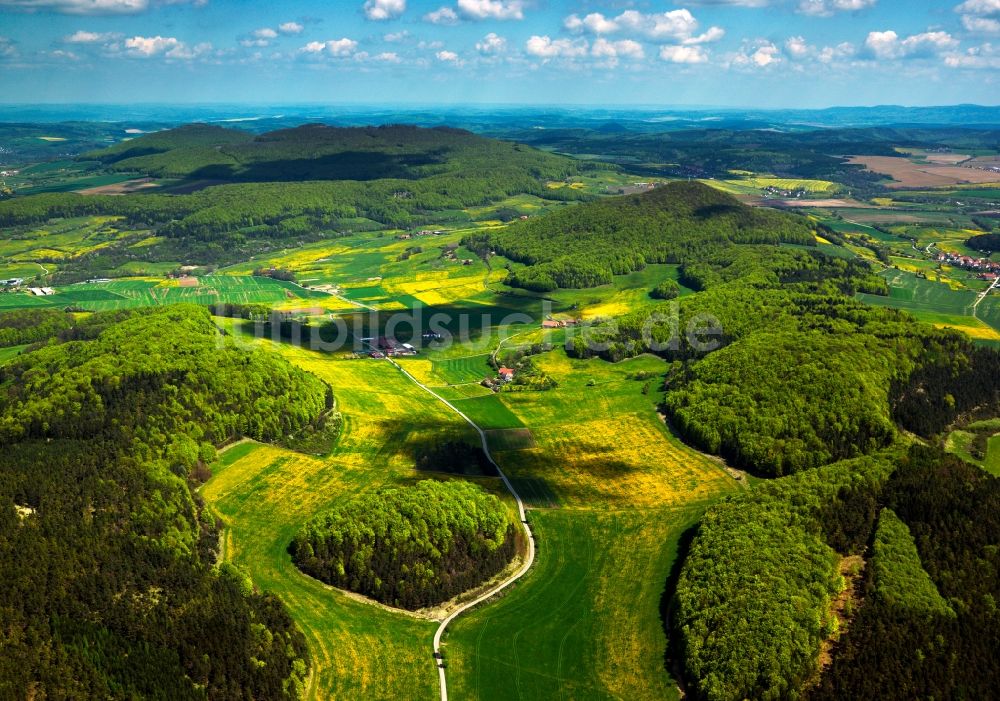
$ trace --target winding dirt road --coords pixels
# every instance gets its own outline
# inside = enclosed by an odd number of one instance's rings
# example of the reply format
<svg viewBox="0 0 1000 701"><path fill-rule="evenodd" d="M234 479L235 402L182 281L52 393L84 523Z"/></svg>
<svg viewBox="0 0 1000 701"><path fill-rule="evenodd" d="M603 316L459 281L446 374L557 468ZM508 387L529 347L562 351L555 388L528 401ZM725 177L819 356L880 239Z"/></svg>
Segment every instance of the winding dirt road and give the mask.
<svg viewBox="0 0 1000 701"><path fill-rule="evenodd" d="M447 701L448 697L445 667L440 648L442 635L449 624L460 615L501 592L522 577L532 566L535 555L535 546L534 537L527 520L523 501L506 475L492 457L485 432L466 415L447 400L419 381L394 360L389 358L389 362L419 387L430 394L457 414L476 430L480 437L483 451L489 461L495 468L506 487L517 503L519 518L526 537L528 551L524 563L515 573L476 599L463 605L454 611L440 623L433 640L433 652L438 671L442 701Z"/></svg>

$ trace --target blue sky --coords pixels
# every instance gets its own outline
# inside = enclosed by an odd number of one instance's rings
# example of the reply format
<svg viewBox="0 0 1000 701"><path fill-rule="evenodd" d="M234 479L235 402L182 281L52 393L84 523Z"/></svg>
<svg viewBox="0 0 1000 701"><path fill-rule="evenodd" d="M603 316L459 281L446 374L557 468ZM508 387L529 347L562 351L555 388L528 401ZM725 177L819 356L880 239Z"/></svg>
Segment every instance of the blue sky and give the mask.
<svg viewBox="0 0 1000 701"><path fill-rule="evenodd" d="M0 0L0 102L335 103L685 105L764 107L822 107L831 105L997 103L1000 87L1000 0L694 0L312 0L269 2L250 0Z"/></svg>

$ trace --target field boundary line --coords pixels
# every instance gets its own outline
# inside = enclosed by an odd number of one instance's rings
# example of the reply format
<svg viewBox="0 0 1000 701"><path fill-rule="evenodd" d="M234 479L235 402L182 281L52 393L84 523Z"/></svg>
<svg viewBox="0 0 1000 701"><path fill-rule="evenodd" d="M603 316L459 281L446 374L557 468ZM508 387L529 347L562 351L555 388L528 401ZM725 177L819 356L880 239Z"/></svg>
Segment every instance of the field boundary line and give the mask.
<svg viewBox="0 0 1000 701"><path fill-rule="evenodd" d="M489 462L493 465L504 484L516 501L521 525L526 536L528 552L523 564L514 574L474 600L458 608L441 621L433 640L434 661L437 665L441 694L441 701L448 701L447 686L445 668L440 649L442 635L449 624L460 615L484 602L510 586L526 574L532 565L535 557L535 549L534 536L526 517L524 502L507 476L493 458L489 449L487 437L483 429L451 403L418 380L394 360L390 358L389 362L415 384L444 404L466 421L479 434L483 451Z"/></svg>

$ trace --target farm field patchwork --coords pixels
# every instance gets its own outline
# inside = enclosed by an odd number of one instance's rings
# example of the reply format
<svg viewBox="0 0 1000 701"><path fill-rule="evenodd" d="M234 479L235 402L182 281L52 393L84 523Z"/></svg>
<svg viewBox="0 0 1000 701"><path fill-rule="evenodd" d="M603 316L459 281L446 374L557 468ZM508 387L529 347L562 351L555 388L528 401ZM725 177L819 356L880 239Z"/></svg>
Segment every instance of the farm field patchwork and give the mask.
<svg viewBox="0 0 1000 701"><path fill-rule="evenodd" d="M863 165L870 170L890 177L894 182L888 185L891 188L943 187L960 184L996 183L997 174L986 170L946 164L930 163L920 163L908 158L888 156L855 156L850 159L850 163Z"/></svg>
<svg viewBox="0 0 1000 701"><path fill-rule="evenodd" d="M11 293L0 295L0 308L14 308L32 306L65 307L70 306L79 307L88 311L100 311L180 303L207 305L219 303L262 303L276 306L287 305L299 307L316 305L329 297L326 293L301 288L291 283L264 277L217 275L190 279L194 284L182 285L175 281L152 278L134 278L92 283L80 283L56 288L56 293L48 296L34 296L27 293Z"/></svg>

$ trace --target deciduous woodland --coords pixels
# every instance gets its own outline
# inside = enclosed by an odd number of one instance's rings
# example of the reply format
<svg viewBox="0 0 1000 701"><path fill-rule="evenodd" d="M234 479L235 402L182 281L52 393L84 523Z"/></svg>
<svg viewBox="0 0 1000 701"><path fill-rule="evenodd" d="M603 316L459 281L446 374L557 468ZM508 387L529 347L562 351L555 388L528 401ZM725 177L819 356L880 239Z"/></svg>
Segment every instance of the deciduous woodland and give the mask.
<svg viewBox="0 0 1000 701"><path fill-rule="evenodd" d="M308 666L304 639L275 596L255 590L243 574L228 565L216 569L218 527L193 490L197 474L214 459L216 446L244 435L268 441L316 422L333 399L329 387L271 354L238 349L222 340L206 311L177 305L155 311L94 315L0 370L0 440L4 453L0 492L7 507L0 509L0 568L5 573L0 595L4 655L0 656L0 688L3 696L17 698L37 692L51 698L169 697L174 698L295 698L300 694Z"/></svg>
<svg viewBox="0 0 1000 701"><path fill-rule="evenodd" d="M290 547L294 561L305 572L329 584L361 593L393 606L415 609L437 604L470 589L501 571L514 556L517 544L517 530L499 499L471 483L424 480L411 487L393 488L362 497L330 513L314 519L297 534Z"/></svg>

